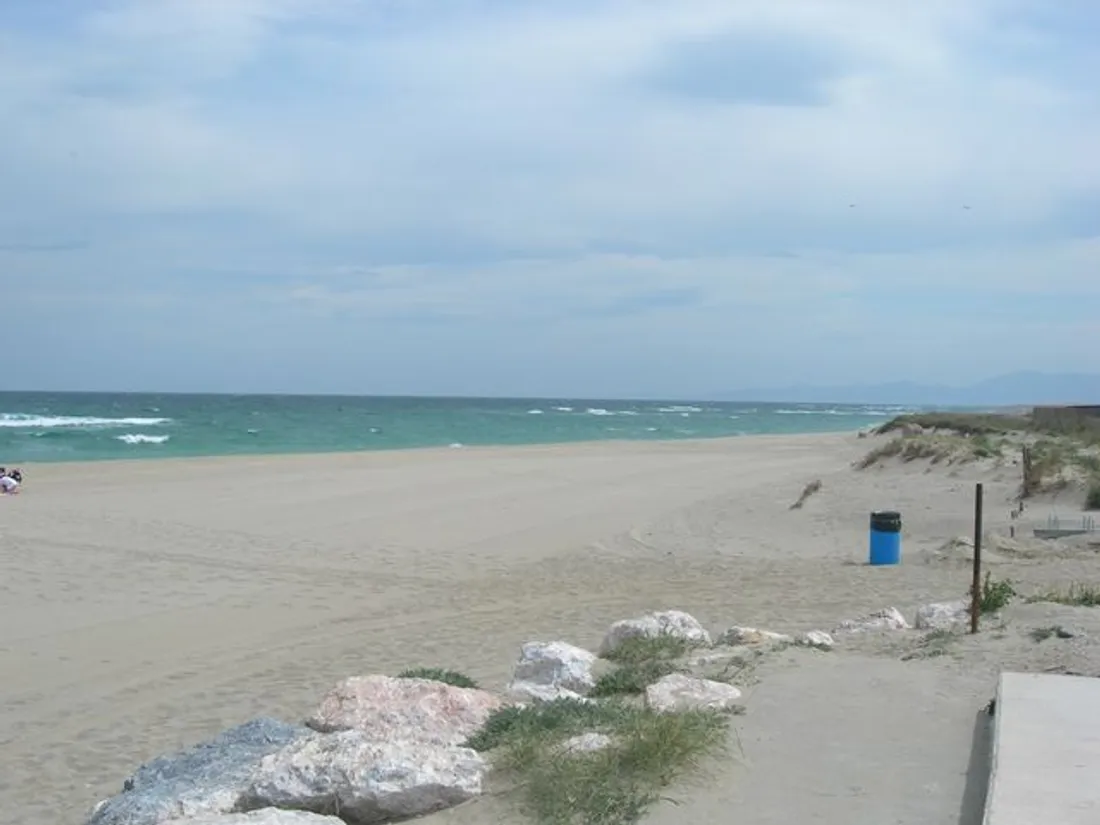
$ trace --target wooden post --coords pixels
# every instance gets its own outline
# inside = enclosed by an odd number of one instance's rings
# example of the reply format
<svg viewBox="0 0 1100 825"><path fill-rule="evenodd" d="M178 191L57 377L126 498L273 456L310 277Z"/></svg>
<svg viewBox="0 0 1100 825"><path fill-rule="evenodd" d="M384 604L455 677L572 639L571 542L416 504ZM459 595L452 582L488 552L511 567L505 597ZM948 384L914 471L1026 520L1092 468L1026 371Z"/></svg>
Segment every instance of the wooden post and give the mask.
<svg viewBox="0 0 1100 825"><path fill-rule="evenodd" d="M1035 491L1033 487L1034 478L1033 473L1033 462L1032 453L1030 447L1025 445L1022 449L1022 479L1020 499L1020 511L1023 512L1023 501L1031 496Z"/></svg>
<svg viewBox="0 0 1100 825"><path fill-rule="evenodd" d="M981 597L981 557L983 502L983 483L977 483L975 490L975 511L973 569L971 615L971 633L976 634L979 630L979 624Z"/></svg>

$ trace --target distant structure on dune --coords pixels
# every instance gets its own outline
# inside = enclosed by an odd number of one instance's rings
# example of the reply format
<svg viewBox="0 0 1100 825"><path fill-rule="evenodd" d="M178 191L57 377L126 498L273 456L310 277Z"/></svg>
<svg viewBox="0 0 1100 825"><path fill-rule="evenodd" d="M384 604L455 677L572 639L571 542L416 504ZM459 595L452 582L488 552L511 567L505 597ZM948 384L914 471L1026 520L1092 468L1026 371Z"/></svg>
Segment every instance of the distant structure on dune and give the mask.
<svg viewBox="0 0 1100 825"><path fill-rule="evenodd" d="M1068 425L1100 426L1100 405L1065 405L1061 406L1036 406L1033 410L1032 416L1035 423L1044 426L1063 428Z"/></svg>

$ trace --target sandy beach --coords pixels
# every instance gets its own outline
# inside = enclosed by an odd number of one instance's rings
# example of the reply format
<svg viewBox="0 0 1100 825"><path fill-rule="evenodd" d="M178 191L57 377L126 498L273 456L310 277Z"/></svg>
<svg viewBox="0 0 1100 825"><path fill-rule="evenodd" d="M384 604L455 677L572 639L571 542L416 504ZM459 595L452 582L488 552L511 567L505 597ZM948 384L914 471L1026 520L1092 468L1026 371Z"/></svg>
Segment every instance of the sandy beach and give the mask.
<svg viewBox="0 0 1100 825"><path fill-rule="evenodd" d="M300 720L339 678L421 665L455 668L493 689L503 687L523 641L561 639L594 649L610 622L653 609L685 609L714 631L739 623L785 632L819 628L892 604L909 616L919 604L965 597L969 570L935 555L945 542L972 531L973 481L986 482L987 530L1006 533L1019 473L1013 466L930 467L925 461L858 471L850 466L874 441L849 434L736 438L701 442L599 444L271 457L41 465L28 468L24 494L0 501L0 823L77 823L140 762L261 714ZM982 705L992 696L999 668L1097 670L1100 621L1083 608L1020 604L1009 609L1001 630L959 642L949 656L911 657L896 642L875 638L842 643L834 654L789 650L762 664L747 699L748 714L735 722L739 758L652 812L651 823L970 823L980 805L981 766L968 771ZM1055 552L992 552L989 568L1025 589L1100 578L1100 553L1083 543ZM903 565L879 569L865 565L868 511L900 509L906 527ZM515 820L504 801L490 797L422 821L460 823ZM1026 632L1056 620L1084 629L1086 637L1038 644ZM814 478L823 486L799 511L788 507ZM1035 505L1026 518L1043 519L1058 503Z"/></svg>

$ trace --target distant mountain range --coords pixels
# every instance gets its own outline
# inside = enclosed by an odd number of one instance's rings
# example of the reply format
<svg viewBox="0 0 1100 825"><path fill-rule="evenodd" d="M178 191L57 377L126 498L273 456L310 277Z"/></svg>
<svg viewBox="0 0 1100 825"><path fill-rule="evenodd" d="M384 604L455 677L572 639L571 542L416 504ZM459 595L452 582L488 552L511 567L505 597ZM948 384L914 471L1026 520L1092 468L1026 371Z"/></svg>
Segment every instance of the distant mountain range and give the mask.
<svg viewBox="0 0 1100 825"><path fill-rule="evenodd" d="M801 385L776 388L760 388L718 393L719 400L806 403L826 403L1008 407L1015 406L1074 404L1100 404L1100 374L1056 374L1036 372L1017 372L999 376L966 386L927 385L911 382L832 386Z"/></svg>

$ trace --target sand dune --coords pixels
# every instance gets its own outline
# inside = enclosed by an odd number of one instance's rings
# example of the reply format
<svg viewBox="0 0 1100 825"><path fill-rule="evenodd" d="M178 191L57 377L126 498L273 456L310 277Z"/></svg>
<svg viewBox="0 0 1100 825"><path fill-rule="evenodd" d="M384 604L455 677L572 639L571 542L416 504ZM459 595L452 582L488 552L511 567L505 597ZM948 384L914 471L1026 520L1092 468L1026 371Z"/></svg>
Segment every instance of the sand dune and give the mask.
<svg viewBox="0 0 1100 825"><path fill-rule="evenodd" d="M261 713L300 719L332 683L345 676L427 664L461 669L490 686L503 686L522 641L556 638L594 647L608 622L649 609L671 607L690 611L714 630L740 623L796 632L894 603L907 612L924 601L963 597L969 580L957 564L938 563L932 551L970 529L972 480L986 481L989 527L1008 529L1013 468L926 469L920 464L856 472L849 465L868 445L850 435L745 438L705 442L610 444L30 467L25 493L0 505L0 823L76 822L138 763ZM967 650L965 668L955 656L905 661L878 641L827 660L792 653L764 667L742 729L747 761L719 769L714 786L685 792L685 808L659 808L653 822L959 822L974 715L1002 660L1028 662L1034 643L1014 631ZM1096 552L1083 548L1053 560L1005 554L996 569L1028 586L1100 576ZM868 510L887 507L904 512L907 563L891 570L864 566ZM432 817L431 822L509 821L511 814L499 799ZM885 782L889 753L901 753L901 767L918 783L892 808L903 782ZM826 761L794 755L807 736L841 755ZM1050 647L1043 652L1056 667L1095 653ZM824 488L796 512L787 508L814 477ZM834 794L816 819L805 815L824 788ZM863 703L855 693L861 684L879 684L878 695ZM800 798L789 786L816 781Z"/></svg>

